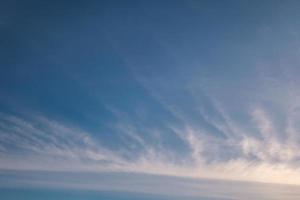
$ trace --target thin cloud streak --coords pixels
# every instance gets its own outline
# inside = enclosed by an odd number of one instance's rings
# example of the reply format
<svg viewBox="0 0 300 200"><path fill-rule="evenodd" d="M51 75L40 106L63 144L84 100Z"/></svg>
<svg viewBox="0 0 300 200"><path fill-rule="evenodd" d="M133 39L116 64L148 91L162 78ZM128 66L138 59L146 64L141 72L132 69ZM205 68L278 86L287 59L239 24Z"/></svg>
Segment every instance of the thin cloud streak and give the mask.
<svg viewBox="0 0 300 200"><path fill-rule="evenodd" d="M62 171L66 170L79 171L104 171L127 172L144 173L199 178L207 178L233 180L241 180L277 183L300 184L300 179L299 167L291 164L293 160L298 156L294 149L290 149L289 145L285 146L271 137L266 137L261 140L254 138L245 138L240 141L219 141L200 133L192 127L187 126L184 130L174 126L173 131L180 136L190 149L190 160L183 162L173 162L168 156L168 152L163 149L157 149L140 141L142 138L138 139L127 133L128 137L133 138L145 146L146 151L134 160L128 160L122 156L123 152L119 152L104 148L98 140L94 138L88 133L43 117L35 117L31 121L8 115L1 114L1 169ZM218 154L228 149L212 148L221 145L226 146L239 152L239 156L225 161L211 160L209 162L206 154L209 151L217 151L213 154ZM262 134L270 134L271 124L260 111L256 110L253 117L258 124L257 128L263 132ZM10 150L6 150L5 145L13 145L22 152Z"/></svg>

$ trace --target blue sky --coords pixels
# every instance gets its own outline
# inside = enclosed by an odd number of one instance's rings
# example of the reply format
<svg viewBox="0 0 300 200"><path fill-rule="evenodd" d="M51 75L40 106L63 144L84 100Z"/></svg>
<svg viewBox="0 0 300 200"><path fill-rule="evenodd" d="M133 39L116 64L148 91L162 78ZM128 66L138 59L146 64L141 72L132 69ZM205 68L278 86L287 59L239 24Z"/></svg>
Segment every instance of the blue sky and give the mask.
<svg viewBox="0 0 300 200"><path fill-rule="evenodd" d="M0 169L21 171L98 172L134 173L229 180L238 180L277 183L300 184L300 137L299 133L300 101L299 78L300 72L299 1L87 1L76 1L71 4L67 1L16 1L1 3L0 20L1 51L0 58Z"/></svg>

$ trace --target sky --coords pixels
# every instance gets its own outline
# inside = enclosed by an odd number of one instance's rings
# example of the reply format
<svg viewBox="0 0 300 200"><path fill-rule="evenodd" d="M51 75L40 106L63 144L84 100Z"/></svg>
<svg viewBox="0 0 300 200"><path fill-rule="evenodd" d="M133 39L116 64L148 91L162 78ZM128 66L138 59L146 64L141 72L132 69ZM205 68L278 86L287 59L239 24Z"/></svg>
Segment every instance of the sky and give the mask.
<svg viewBox="0 0 300 200"><path fill-rule="evenodd" d="M41 171L62 174L80 181L79 175L88 173L131 174L133 180L138 176L172 177L211 180L243 181L300 185L300 78L300 42L299 1L252 1L240 0L218 1L74 1L30 1L1 1L0 13L0 170L2 174L30 172L34 174Z"/></svg>

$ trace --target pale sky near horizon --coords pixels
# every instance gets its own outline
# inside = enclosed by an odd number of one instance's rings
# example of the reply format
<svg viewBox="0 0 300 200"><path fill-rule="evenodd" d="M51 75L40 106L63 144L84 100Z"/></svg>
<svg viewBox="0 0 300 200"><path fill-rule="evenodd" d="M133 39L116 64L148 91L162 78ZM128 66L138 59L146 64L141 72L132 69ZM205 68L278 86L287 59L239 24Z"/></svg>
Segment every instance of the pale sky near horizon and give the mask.
<svg viewBox="0 0 300 200"><path fill-rule="evenodd" d="M67 172L98 172L135 173L181 177L262 182L300 185L300 20L300 1L249 1L243 0L211 1L77 1L0 1L0 170Z"/></svg>

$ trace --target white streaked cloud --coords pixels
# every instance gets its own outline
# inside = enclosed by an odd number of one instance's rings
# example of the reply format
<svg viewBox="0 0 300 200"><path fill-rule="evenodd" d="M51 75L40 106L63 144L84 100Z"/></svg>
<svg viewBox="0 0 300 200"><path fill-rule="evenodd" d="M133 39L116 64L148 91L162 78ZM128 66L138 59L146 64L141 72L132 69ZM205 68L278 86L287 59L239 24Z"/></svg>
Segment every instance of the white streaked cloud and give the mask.
<svg viewBox="0 0 300 200"><path fill-rule="evenodd" d="M247 90L247 96L243 96L243 102L239 102L234 99L240 95L245 94L244 90L231 92L225 96L210 88L203 90L207 85L202 86L200 91L196 85L188 86L183 84L178 88L175 82L173 88L171 83L166 84L160 83L152 84L150 80L144 78L135 72L137 80L145 89L150 97L157 101L162 108L176 120L165 120L162 126L152 127L146 124L141 120L132 119L130 114L122 112L112 106L106 107L117 119L109 124L112 131L116 132L116 138L121 141L114 141L118 148L114 149L105 144L107 141L77 127L40 116L26 117L20 117L3 114L0 115L0 169L36 169L43 170L104 171L145 173L200 178L255 181L278 183L300 184L300 155L298 151L300 144L299 108L297 87L294 83L284 84L284 80L275 79L264 74L260 77L255 77L255 91ZM181 153L176 142L168 145L162 141L170 142L170 137L177 138L186 149ZM282 91L283 95L278 95L278 90ZM233 98L229 95L235 93ZM142 118L142 113L137 115ZM171 132L171 137L166 131ZM205 95L206 90L210 91ZM231 100L235 100L233 105Z"/></svg>
<svg viewBox="0 0 300 200"><path fill-rule="evenodd" d="M68 170L77 171L111 171L145 173L200 178L206 178L255 181L278 183L300 184L300 178L299 165L295 164L299 156L295 144L284 143L275 137L272 123L260 107L250 113L253 118L262 137L260 138L245 134L240 138L217 139L190 125L182 128L173 125L172 129L190 149L189 158L182 158L182 162L173 160L169 151L161 147L153 146L135 133L132 128L118 126L117 128L128 137L143 145L145 150L135 158L130 160L123 157L124 152L105 148L100 140L95 138L90 134L77 128L38 116L26 119L9 115L1 114L1 144L0 165L1 169L22 169L60 171ZM230 156L225 160L220 160L209 157L236 150L236 155Z"/></svg>

